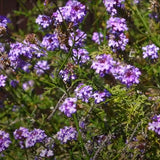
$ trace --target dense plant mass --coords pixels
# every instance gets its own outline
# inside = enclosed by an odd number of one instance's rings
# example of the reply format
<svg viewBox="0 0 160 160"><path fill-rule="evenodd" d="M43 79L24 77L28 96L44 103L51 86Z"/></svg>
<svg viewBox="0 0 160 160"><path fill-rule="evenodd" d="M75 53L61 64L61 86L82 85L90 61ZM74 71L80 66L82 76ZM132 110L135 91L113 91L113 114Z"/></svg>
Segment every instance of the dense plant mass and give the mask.
<svg viewBox="0 0 160 160"><path fill-rule="evenodd" d="M26 8L27 1L22 2L18 1L20 9L7 16L0 16L0 128L0 160L42 160L46 159L55 160L120 160L133 159L156 160L160 159L160 67L159 51L160 45L160 4L158 0L151 1L143 0L79 0L57 1L53 0L37 1L30 10ZM26 19L25 31L16 27L12 21L22 17Z"/></svg>

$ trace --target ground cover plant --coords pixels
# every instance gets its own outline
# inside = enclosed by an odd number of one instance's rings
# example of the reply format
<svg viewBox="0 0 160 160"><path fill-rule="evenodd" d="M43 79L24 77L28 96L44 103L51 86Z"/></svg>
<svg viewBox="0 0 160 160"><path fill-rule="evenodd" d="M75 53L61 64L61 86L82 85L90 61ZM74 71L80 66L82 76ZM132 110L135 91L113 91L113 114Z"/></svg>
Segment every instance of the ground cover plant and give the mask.
<svg viewBox="0 0 160 160"><path fill-rule="evenodd" d="M160 66L159 51L160 45L160 4L158 0L76 0L62 1L48 0L42 1L38 0L33 6L33 8L27 9L25 5L28 1L18 1L20 7L7 17L0 15L0 160L7 160L118 160L139 159L142 160L160 160ZM26 18L26 25L24 29L17 28L11 20L17 17Z"/></svg>

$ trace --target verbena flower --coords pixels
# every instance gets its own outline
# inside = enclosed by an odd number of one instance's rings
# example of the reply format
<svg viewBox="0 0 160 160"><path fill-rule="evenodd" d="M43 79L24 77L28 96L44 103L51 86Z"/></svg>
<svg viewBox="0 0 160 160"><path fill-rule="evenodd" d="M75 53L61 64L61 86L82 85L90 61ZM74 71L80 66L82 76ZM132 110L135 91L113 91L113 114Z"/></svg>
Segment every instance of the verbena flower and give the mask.
<svg viewBox="0 0 160 160"><path fill-rule="evenodd" d="M68 43L72 48L73 44L75 45L73 46L79 47L83 47L84 45L84 43L87 37L87 34L79 29L78 28L75 32L71 32L70 35Z"/></svg>
<svg viewBox="0 0 160 160"><path fill-rule="evenodd" d="M144 47L142 47L143 53L143 58L147 58L154 59L158 58L158 54L159 48L155 46L157 45L154 44L150 44L152 45L148 45Z"/></svg>
<svg viewBox="0 0 160 160"><path fill-rule="evenodd" d="M13 133L15 139L18 140L25 140L29 135L29 130L27 128L21 127L20 128L15 130Z"/></svg>
<svg viewBox="0 0 160 160"><path fill-rule="evenodd" d="M54 156L54 154L52 150L48 149L43 149L42 151L41 149L40 157L50 157Z"/></svg>
<svg viewBox="0 0 160 160"><path fill-rule="evenodd" d="M126 1L124 0L103 0L104 6L105 4L106 9L109 14L113 15L117 14L117 7L120 7L118 8L123 7L122 2Z"/></svg>
<svg viewBox="0 0 160 160"><path fill-rule="evenodd" d="M116 75L114 75L116 79L120 80L121 82L125 84L129 87L134 84L138 84L139 82L139 78L141 74L140 70L139 69L135 67L130 65L125 65L127 66L120 67L119 73Z"/></svg>
<svg viewBox="0 0 160 160"><path fill-rule="evenodd" d="M109 74L111 70L113 65L116 63L111 56L111 55L102 54L97 56L96 55L96 60L92 62L91 68L95 69L96 73L100 74L101 78L102 77L107 74Z"/></svg>
<svg viewBox="0 0 160 160"><path fill-rule="evenodd" d="M124 18L114 17L110 17L108 21L107 22L107 29L110 29L111 34L112 33L123 32L128 30L128 28L126 24L126 20Z"/></svg>
<svg viewBox="0 0 160 160"><path fill-rule="evenodd" d="M148 124L148 126L149 124L148 129L153 131L157 133L159 136L160 134L160 115L155 115L152 119L153 121L152 122Z"/></svg>
<svg viewBox="0 0 160 160"><path fill-rule="evenodd" d="M107 29L109 29L109 33L110 33L108 37L109 37L108 44L112 49L114 51L121 49L122 51L125 50L127 44L129 40L128 39L124 33L124 32L128 30L128 28L126 24L126 20L124 18L114 17L110 17L110 18L107 22Z"/></svg>
<svg viewBox="0 0 160 160"><path fill-rule="evenodd" d="M67 22L72 22L74 26L75 25L76 25L81 22L82 22L82 19L83 21L85 14L86 16L86 12L85 5L84 5L79 2L75 0L69 0L64 7L59 7L59 11L58 9L57 11L52 14L54 15L52 15L55 22L55 26L56 25L63 22L65 20Z"/></svg>
<svg viewBox="0 0 160 160"><path fill-rule="evenodd" d="M39 76L45 73L45 71L50 69L50 67L47 61L43 60L39 61L38 61L34 67L35 71L36 69L36 74Z"/></svg>
<svg viewBox="0 0 160 160"><path fill-rule="evenodd" d="M68 82L72 81L70 80L75 80L76 79L76 75L71 71L67 68L65 69L60 71L59 75L62 77L63 81Z"/></svg>
<svg viewBox="0 0 160 160"><path fill-rule="evenodd" d="M6 84L6 82L7 76L1 75L0 76L0 87L4 87Z"/></svg>
<svg viewBox="0 0 160 160"><path fill-rule="evenodd" d="M95 91L92 96L95 100L96 105L97 104L106 100L106 98L111 96L112 95L108 92L110 91L105 90L103 91Z"/></svg>
<svg viewBox="0 0 160 160"><path fill-rule="evenodd" d="M43 36L42 45L44 47L49 51L53 51L57 48L59 47L59 42L57 34L47 34L44 38Z"/></svg>
<svg viewBox="0 0 160 160"><path fill-rule="evenodd" d="M87 50L85 49L80 48L76 49L73 49L73 58L77 65L78 64L83 64L87 62L89 60L90 60L89 54Z"/></svg>
<svg viewBox="0 0 160 160"><path fill-rule="evenodd" d="M62 105L59 107L59 109L61 112L65 112L64 113L67 117L71 117L73 113L75 113L77 111L76 106L77 108L76 101L77 103L77 98L66 98Z"/></svg>
<svg viewBox="0 0 160 160"><path fill-rule="evenodd" d="M96 73L100 74L101 77L105 76L107 74L112 74L117 80L121 81L121 83L125 84L129 87L134 84L138 84L139 82L139 78L141 74L140 70L139 69L135 67L130 65L126 65L122 64L119 62L114 61L111 55L102 54L97 56L96 55L96 60L92 62L91 68L95 69Z"/></svg>
<svg viewBox="0 0 160 160"><path fill-rule="evenodd" d="M33 131L29 132L29 136L26 138L25 145L26 148L32 147L37 143L42 142L47 136L45 133L45 131L40 129L34 129Z"/></svg>
<svg viewBox="0 0 160 160"><path fill-rule="evenodd" d="M113 50L114 51L121 49L122 51L125 50L126 46L127 45L129 41L125 34L123 33L119 33L121 34L111 34L109 35L108 46L110 46Z"/></svg>
<svg viewBox="0 0 160 160"><path fill-rule="evenodd" d="M34 83L34 81L32 80L30 80L28 81L24 83L23 82L22 88L26 91L33 87Z"/></svg>
<svg viewBox="0 0 160 160"><path fill-rule="evenodd" d="M102 33L94 32L92 36L92 39L95 43L100 44L102 42L103 42L104 37Z"/></svg>
<svg viewBox="0 0 160 160"><path fill-rule="evenodd" d="M57 132L57 138L63 145L63 143L67 143L68 141L77 140L78 133L77 132L75 128L71 127L64 126L66 127L63 128L59 130L61 131Z"/></svg>
<svg viewBox="0 0 160 160"><path fill-rule="evenodd" d="M7 149L9 146L11 142L10 137L9 139L9 134L4 131L0 130L0 152L1 152Z"/></svg>
<svg viewBox="0 0 160 160"><path fill-rule="evenodd" d="M2 27L7 28L7 24L10 22L9 19L4 16L0 16L0 27Z"/></svg>
<svg viewBox="0 0 160 160"><path fill-rule="evenodd" d="M77 98L80 99L84 102L88 103L90 98L92 97L93 89L91 86L86 85L86 86L82 83L80 83L74 91Z"/></svg>
<svg viewBox="0 0 160 160"><path fill-rule="evenodd" d="M41 27L46 28L50 26L52 22L52 20L49 16L43 15L39 15L36 20L36 23L40 25Z"/></svg>

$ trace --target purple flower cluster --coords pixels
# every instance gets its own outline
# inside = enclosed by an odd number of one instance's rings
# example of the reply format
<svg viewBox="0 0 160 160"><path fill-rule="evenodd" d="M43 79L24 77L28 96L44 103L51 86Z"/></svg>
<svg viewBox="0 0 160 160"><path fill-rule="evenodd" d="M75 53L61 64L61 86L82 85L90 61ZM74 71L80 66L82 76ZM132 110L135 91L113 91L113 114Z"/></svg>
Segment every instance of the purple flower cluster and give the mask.
<svg viewBox="0 0 160 160"><path fill-rule="evenodd" d="M144 47L142 47L143 53L143 58L147 58L154 59L158 58L158 54L159 48L155 46L157 45L154 44L150 44L152 45L148 45Z"/></svg>
<svg viewBox="0 0 160 160"><path fill-rule="evenodd" d="M59 47L59 42L57 34L48 34L44 37L43 38L42 43L42 47L44 47L49 51L53 51L57 48Z"/></svg>
<svg viewBox="0 0 160 160"><path fill-rule="evenodd" d="M43 130L39 129L35 129L31 131L30 132L27 128L21 127L20 128L15 130L14 133L13 133L16 140L19 140L19 143L22 149L23 148L25 147L26 148L33 147L36 143L43 142L43 141L47 136Z"/></svg>
<svg viewBox="0 0 160 160"><path fill-rule="evenodd" d="M110 46L113 50L115 52L117 48L119 50L120 48L123 52L125 50L126 46L127 45L129 41L125 34L123 33L119 34L118 36L115 34L111 34L109 35L108 46Z"/></svg>
<svg viewBox="0 0 160 160"><path fill-rule="evenodd" d="M30 80L24 83L23 84L22 86L25 91L26 91L33 87L34 83L34 81L32 80Z"/></svg>
<svg viewBox="0 0 160 160"><path fill-rule="evenodd" d="M10 137L9 139L9 134L1 130L0 131L0 152L1 152L7 149L9 146L11 142Z"/></svg>
<svg viewBox="0 0 160 160"><path fill-rule="evenodd" d="M21 43L17 42L10 45L10 49L11 48L9 52L8 57L11 63L11 66L15 68L13 69L20 68L24 70L24 71L28 71L28 66L30 65L29 63L32 59L34 57L38 58L45 55L45 52L44 51L34 44L26 43L24 40L24 43Z"/></svg>
<svg viewBox="0 0 160 160"><path fill-rule="evenodd" d="M110 32L115 34L115 33L119 32L117 33L122 32L129 30L128 29L128 28L126 24L126 20L124 18L114 17L110 17L110 18L107 22L107 29L110 29Z"/></svg>
<svg viewBox="0 0 160 160"><path fill-rule="evenodd" d="M0 76L0 87L4 87L6 84L6 82L7 76L1 75Z"/></svg>
<svg viewBox="0 0 160 160"><path fill-rule="evenodd" d="M36 70L36 74L39 76L45 73L45 71L50 69L50 66L49 66L47 61L43 60L39 61L38 61L35 66L34 69Z"/></svg>
<svg viewBox="0 0 160 160"><path fill-rule="evenodd" d="M134 84L138 84L139 82L139 77L141 74L141 73L138 68L135 67L130 65L124 65L119 62L114 61L111 55L102 54L97 56L95 61L92 62L92 64L91 68L95 69L96 71L96 73L100 74L101 77L105 76L107 74L112 74L115 78L115 79L119 80L124 84L125 84L129 87Z"/></svg>
<svg viewBox="0 0 160 160"><path fill-rule="evenodd" d="M153 120L152 123L149 123L148 129L153 131L157 133L159 136L160 134L160 115L156 115L151 119Z"/></svg>
<svg viewBox="0 0 160 160"><path fill-rule="evenodd" d="M70 69L66 68L68 69L61 70L59 74L62 78L64 80L62 81L69 82L72 80L75 80L76 78L76 76Z"/></svg>
<svg viewBox="0 0 160 160"><path fill-rule="evenodd" d="M52 150L48 149L44 149L42 150L41 151L40 156L43 157L48 157L46 158L51 157L54 155L54 154Z"/></svg>
<svg viewBox="0 0 160 160"><path fill-rule="evenodd" d="M126 20L124 18L114 17L110 17L110 18L107 22L107 29L109 29L109 33L110 32L108 45L114 50L112 51L116 51L118 49L125 50L125 48L128 42L128 39L124 33L124 32L128 30L128 28L126 24Z"/></svg>
<svg viewBox="0 0 160 160"><path fill-rule="evenodd" d="M72 48L73 45L77 47L83 47L84 45L84 41L86 40L87 36L87 34L79 29L78 28L75 32L71 32L70 35L68 43L70 47L71 46Z"/></svg>
<svg viewBox="0 0 160 160"><path fill-rule="evenodd" d="M112 95L106 90L102 91L104 92L99 91L95 91L92 96L95 100L96 105L97 104L106 100L106 98L110 97Z"/></svg>
<svg viewBox="0 0 160 160"><path fill-rule="evenodd" d="M39 15L36 20L36 23L40 25L41 27L46 28L50 26L52 22L52 20L49 16L43 15Z"/></svg>
<svg viewBox="0 0 160 160"><path fill-rule="evenodd" d="M86 14L86 10L85 5L82 4L76 0L69 0L64 7L59 7L59 11L58 9L57 11L52 14L54 15L52 15L55 22L55 26L56 25L63 22L65 20L67 22L71 22L75 25L76 25L81 22L82 22Z"/></svg>
<svg viewBox="0 0 160 160"><path fill-rule="evenodd" d="M121 7L122 9L123 5L122 2L126 1L124 0L103 0L104 6L105 4L106 9L109 14L113 15L117 14L117 8L119 7L120 8Z"/></svg>
<svg viewBox="0 0 160 160"><path fill-rule="evenodd" d="M109 74L111 72L112 66L116 63L113 59L111 55L102 54L97 56L96 57L96 61L93 61L91 67L92 68L96 70L96 73L100 74L101 78L102 77L106 74Z"/></svg>
<svg viewBox="0 0 160 160"><path fill-rule="evenodd" d="M67 143L67 141L77 140L78 133L77 132L75 128L71 127L64 126L66 127L63 128L59 130L61 131L57 132L57 139L61 141L62 145L64 143Z"/></svg>
<svg viewBox="0 0 160 160"><path fill-rule="evenodd" d="M112 74L114 75L115 79L117 79L121 81L121 83L125 84L129 87L133 85L134 84L138 84L139 82L139 77L141 74L140 70L137 68L133 66L129 65L122 66L120 65L118 69L117 67L115 72L113 68L113 70Z"/></svg>
<svg viewBox="0 0 160 160"><path fill-rule="evenodd" d="M54 149L54 142L52 138L50 137L47 138L46 137L43 144L44 148L45 149L42 149L40 153L40 157L48 157L46 158L54 156L53 147Z"/></svg>
<svg viewBox="0 0 160 160"><path fill-rule="evenodd" d="M82 83L80 83L76 88L74 91L77 98L82 100L84 102L88 103L90 98L92 97L93 89L91 86L86 85L86 86Z"/></svg>
<svg viewBox="0 0 160 160"><path fill-rule="evenodd" d="M103 42L104 37L102 33L94 32L92 36L92 39L95 43L100 44L102 42Z"/></svg>
<svg viewBox="0 0 160 160"><path fill-rule="evenodd" d="M73 113L74 113L78 110L76 110L77 104L76 106L77 98L66 98L62 105L59 107L59 109L61 112L65 112L64 113L67 117L71 117Z"/></svg>
<svg viewBox="0 0 160 160"><path fill-rule="evenodd" d="M78 49L73 49L73 58L77 65L78 64L83 64L87 62L89 60L90 60L89 54L87 50L85 49L80 48Z"/></svg>
<svg viewBox="0 0 160 160"><path fill-rule="evenodd" d="M7 24L10 22L9 19L8 19L4 16L0 16L0 27L2 27L7 28Z"/></svg>

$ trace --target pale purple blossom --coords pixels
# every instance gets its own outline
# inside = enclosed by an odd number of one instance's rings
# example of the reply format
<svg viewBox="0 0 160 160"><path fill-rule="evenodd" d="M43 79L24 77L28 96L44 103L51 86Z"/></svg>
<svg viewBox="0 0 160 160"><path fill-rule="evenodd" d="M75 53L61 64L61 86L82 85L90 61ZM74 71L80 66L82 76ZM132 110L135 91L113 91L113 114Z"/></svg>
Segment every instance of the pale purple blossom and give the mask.
<svg viewBox="0 0 160 160"><path fill-rule="evenodd" d="M71 117L73 113L76 113L77 109L76 110L77 104L76 106L77 98L66 98L62 105L59 107L59 109L61 112L65 112L64 113L67 117Z"/></svg>
<svg viewBox="0 0 160 160"><path fill-rule="evenodd" d="M35 71L36 69L36 74L39 76L45 73L45 71L49 70L50 68L50 67L47 61L43 60L39 61L38 61L34 67Z"/></svg>
<svg viewBox="0 0 160 160"><path fill-rule="evenodd" d="M154 59L158 58L158 54L159 48L155 46L157 45L154 44L150 44L152 45L148 45L144 47L142 47L143 53L143 58L149 58Z"/></svg>
<svg viewBox="0 0 160 160"><path fill-rule="evenodd" d="M88 85L84 85L83 83L80 83L76 88L74 91L77 98L82 100L84 102L88 103L90 98L92 97L93 89L92 87Z"/></svg>
<svg viewBox="0 0 160 160"><path fill-rule="evenodd" d="M11 143L11 141L9 135L9 134L4 131L0 130L0 152L1 152L7 149Z"/></svg>
<svg viewBox="0 0 160 160"><path fill-rule="evenodd" d="M6 82L7 76L4 75L0 75L0 87L4 87L6 84Z"/></svg>
<svg viewBox="0 0 160 160"><path fill-rule="evenodd" d="M36 20L36 23L40 25L41 27L46 28L50 26L52 22L52 20L49 16L43 15L39 15Z"/></svg>
<svg viewBox="0 0 160 160"><path fill-rule="evenodd" d="M71 126L71 127L64 126L66 127L63 128L59 130L61 131L57 132L57 138L63 145L63 143L67 143L68 141L77 140L78 133L77 133L76 129Z"/></svg>

